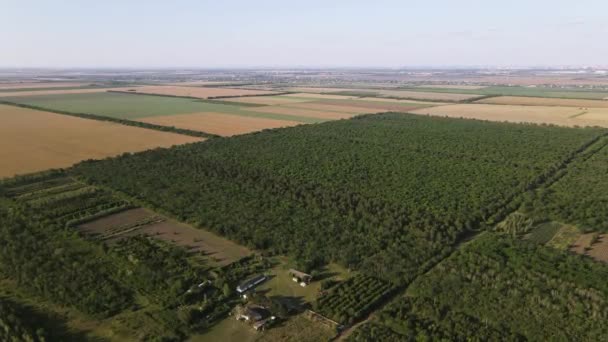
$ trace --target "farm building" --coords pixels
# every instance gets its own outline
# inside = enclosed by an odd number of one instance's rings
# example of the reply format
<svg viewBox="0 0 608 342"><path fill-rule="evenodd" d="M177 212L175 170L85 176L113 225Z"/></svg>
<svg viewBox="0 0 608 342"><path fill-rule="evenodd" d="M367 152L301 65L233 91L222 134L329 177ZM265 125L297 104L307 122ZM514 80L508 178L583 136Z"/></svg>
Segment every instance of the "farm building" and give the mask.
<svg viewBox="0 0 608 342"><path fill-rule="evenodd" d="M263 331L271 322L275 320L275 316L272 316L265 319L259 321L253 324L253 328L257 331Z"/></svg>
<svg viewBox="0 0 608 342"><path fill-rule="evenodd" d="M235 316L236 320L251 322L259 322L266 319L272 315L269 310L262 306L256 305L252 305L242 306L240 305L235 308Z"/></svg>
<svg viewBox="0 0 608 342"><path fill-rule="evenodd" d="M294 269L290 269L289 272L290 276L291 276L293 281L298 283L303 287L307 286L312 280L312 275L302 272L298 271Z"/></svg>
<svg viewBox="0 0 608 342"><path fill-rule="evenodd" d="M243 282L238 286L237 285L236 291L240 294L242 294L249 290L254 288L266 280L268 278L264 275L259 275L255 277L247 280Z"/></svg>

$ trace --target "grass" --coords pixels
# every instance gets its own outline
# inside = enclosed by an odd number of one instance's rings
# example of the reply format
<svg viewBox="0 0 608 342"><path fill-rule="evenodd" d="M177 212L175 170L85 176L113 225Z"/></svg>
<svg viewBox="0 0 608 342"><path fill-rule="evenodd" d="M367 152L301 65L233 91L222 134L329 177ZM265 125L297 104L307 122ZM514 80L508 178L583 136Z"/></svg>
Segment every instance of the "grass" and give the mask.
<svg viewBox="0 0 608 342"><path fill-rule="evenodd" d="M422 92L454 93L465 94L488 95L517 96L544 97L553 98L590 99L602 99L608 96L608 92L595 91L580 89L559 89L543 87L535 87L535 88L516 86L492 86L480 89L465 89L443 88L433 88L415 87L399 88L399 90L406 90Z"/></svg>
<svg viewBox="0 0 608 342"><path fill-rule="evenodd" d="M329 279L342 280L349 278L352 273L337 264L330 264L321 270L317 281L313 281L308 286L304 287L293 281L289 273L290 268L287 264L286 258L276 258L277 265L267 272L273 276L271 279L258 288L261 291L268 291L267 296L278 296L297 304L303 304L302 301L310 303L315 301L319 292L321 284L321 280Z"/></svg>
<svg viewBox="0 0 608 342"><path fill-rule="evenodd" d="M244 322L238 321L231 316L226 318L202 334L192 336L188 341L193 342L220 341L228 341L251 342L255 341L276 342L282 341L305 342L328 341L332 339L336 334L333 330L320 324L311 321L301 315L293 316L263 332L256 332L251 326Z"/></svg>
<svg viewBox="0 0 608 342"><path fill-rule="evenodd" d="M574 226L570 225L563 225L557 232L554 236L546 245L559 249L563 250L567 250L578 238L581 234L580 230Z"/></svg>
<svg viewBox="0 0 608 342"><path fill-rule="evenodd" d="M553 221L549 222L546 222L534 227L530 234L529 233L526 237L527 240L540 244L545 244L549 242L556 234L562 226L561 224Z"/></svg>
<svg viewBox="0 0 608 342"><path fill-rule="evenodd" d="M233 316L229 316L213 326L205 333L191 336L191 338L187 341L195 342L218 341L228 341L251 342L255 341L259 336L257 332L245 322L237 321Z"/></svg>
<svg viewBox="0 0 608 342"><path fill-rule="evenodd" d="M70 94L11 97L3 98L4 100L54 110L76 113L94 114L113 118L133 120L149 117L196 113L201 112L216 112L234 115L282 120L289 120L307 123L314 123L324 121L314 118L268 113L253 112L239 106L214 102L173 97L109 92L100 93Z"/></svg>

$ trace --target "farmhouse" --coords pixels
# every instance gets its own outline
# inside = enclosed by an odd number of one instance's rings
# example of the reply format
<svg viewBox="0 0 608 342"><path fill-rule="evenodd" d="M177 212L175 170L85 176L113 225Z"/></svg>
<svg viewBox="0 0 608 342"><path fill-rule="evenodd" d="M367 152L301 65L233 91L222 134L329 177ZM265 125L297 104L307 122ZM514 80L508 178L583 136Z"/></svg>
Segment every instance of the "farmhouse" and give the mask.
<svg viewBox="0 0 608 342"><path fill-rule="evenodd" d="M254 288L266 280L268 278L264 275L259 275L255 277L247 280L243 282L238 286L237 285L236 291L240 294L242 294L249 290Z"/></svg>
<svg viewBox="0 0 608 342"><path fill-rule="evenodd" d="M298 283L303 287L307 286L312 280L312 275L302 272L298 271L294 269L290 269L289 272L290 276L291 276L293 281Z"/></svg>

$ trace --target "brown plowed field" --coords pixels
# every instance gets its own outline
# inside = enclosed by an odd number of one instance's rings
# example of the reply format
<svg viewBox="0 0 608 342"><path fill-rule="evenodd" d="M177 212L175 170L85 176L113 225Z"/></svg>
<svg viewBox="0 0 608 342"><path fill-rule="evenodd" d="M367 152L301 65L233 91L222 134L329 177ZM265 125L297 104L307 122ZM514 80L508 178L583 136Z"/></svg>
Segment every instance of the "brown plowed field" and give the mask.
<svg viewBox="0 0 608 342"><path fill-rule="evenodd" d="M595 233L589 233L585 234L582 234L577 240L571 247L570 250L576 253L581 254L586 254L586 248L591 246L591 242L593 238L594 234Z"/></svg>
<svg viewBox="0 0 608 342"><path fill-rule="evenodd" d="M380 96L390 97L405 98L418 100L439 101L462 101L478 97L481 95L463 94L443 93L425 92L421 92L401 90L379 90Z"/></svg>
<svg viewBox="0 0 608 342"><path fill-rule="evenodd" d="M11 82L9 83L0 83L0 90L15 89L43 88L68 87L78 87L83 86L89 83L71 82Z"/></svg>
<svg viewBox="0 0 608 342"><path fill-rule="evenodd" d="M288 88L284 88L284 90L293 92L310 93L329 93L333 92L350 91L356 91L360 89L346 88L342 88L312 87L290 87Z"/></svg>
<svg viewBox="0 0 608 342"><path fill-rule="evenodd" d="M392 103L390 102L382 103L382 101L373 102L371 101L363 101L341 100L325 100L321 103L338 106L350 106L360 108L370 109L374 110L395 111L407 111L416 109L421 107L421 104L403 102L401 103Z"/></svg>
<svg viewBox="0 0 608 342"><path fill-rule="evenodd" d="M328 99L345 100L358 98L354 96L334 95L323 94L307 93L293 93L295 94L291 94L281 95L284 97L305 98L303 99Z"/></svg>
<svg viewBox="0 0 608 342"><path fill-rule="evenodd" d="M608 109L604 108L590 108L586 110L582 110L576 107L523 106L507 105L475 104L458 104L454 105L448 105L419 109L409 112L417 114L476 119L493 121L522 122L541 124L543 123L567 126L593 126L608 127ZM599 120L603 117L606 120Z"/></svg>
<svg viewBox="0 0 608 342"><path fill-rule="evenodd" d="M579 107L586 108L608 108L608 101L598 100L570 99L549 98L527 97L505 96L501 96L499 97L494 97L480 100L475 102L477 103L511 105L520 105L545 106Z"/></svg>
<svg viewBox="0 0 608 342"><path fill-rule="evenodd" d="M356 98L357 100L362 101L380 102L393 103L415 104L426 105L446 105L445 103L437 102L420 101L416 100L410 100L396 99L386 98L366 97L362 97L360 98Z"/></svg>
<svg viewBox="0 0 608 342"><path fill-rule="evenodd" d="M301 99L289 97L279 96L253 96L249 97L231 98L227 98L224 100L230 102L247 103L254 104L271 105L275 105L295 103L302 102L313 101L311 100Z"/></svg>
<svg viewBox="0 0 608 342"><path fill-rule="evenodd" d="M202 139L177 134L86 119L10 106L0 105L0 178L39 171L54 168L68 167L80 161L88 159L98 159L121 154L127 152L135 152L160 147L168 147L179 144L201 141Z"/></svg>
<svg viewBox="0 0 608 342"><path fill-rule="evenodd" d="M472 90L476 90L485 88L488 86L472 85L421 85L417 87L424 88L430 88L451 89L455 89Z"/></svg>
<svg viewBox="0 0 608 342"><path fill-rule="evenodd" d="M222 96L246 96L259 95L276 94L276 92L259 90L236 89L232 88L222 88L200 87L161 86L146 86L142 87L132 88L137 93L162 95L179 96L199 98L204 99Z"/></svg>
<svg viewBox="0 0 608 342"><path fill-rule="evenodd" d="M591 257L601 262L608 263L608 235L602 234L599 238L598 242L592 245L591 250L586 254Z"/></svg>
<svg viewBox="0 0 608 342"><path fill-rule="evenodd" d="M170 219L166 219L162 222L149 224L123 234L116 238L145 234L154 238L168 242L185 248L192 252L203 252L220 266L228 264L251 254L250 250L229 240L225 239L205 230L196 228ZM128 226L148 217L159 216L153 212L142 208L138 208L111 215L79 226L85 233L104 234L105 231L117 226Z"/></svg>
<svg viewBox="0 0 608 342"><path fill-rule="evenodd" d="M381 97L392 97L408 99L433 101L461 101L478 97L481 95L470 94L444 93L409 91L411 90L388 90L380 89L358 88L316 88L295 87L285 89L291 91L317 93L330 93L328 94L343 92L361 93L362 94L366 93L375 94Z"/></svg>
<svg viewBox="0 0 608 342"><path fill-rule="evenodd" d="M288 115L300 116L330 120L348 119L354 116L355 114L344 113L338 112L334 112L327 110L310 110L298 108L294 108L281 106L270 106L266 107L248 108L248 110L253 111L264 113L270 113Z"/></svg>
<svg viewBox="0 0 608 342"><path fill-rule="evenodd" d="M209 112L211 113L196 113L153 117L140 119L139 121L166 126L171 126L224 136L229 136L254 132L265 129L295 126L301 124L301 122L279 120L263 118L243 116Z"/></svg>

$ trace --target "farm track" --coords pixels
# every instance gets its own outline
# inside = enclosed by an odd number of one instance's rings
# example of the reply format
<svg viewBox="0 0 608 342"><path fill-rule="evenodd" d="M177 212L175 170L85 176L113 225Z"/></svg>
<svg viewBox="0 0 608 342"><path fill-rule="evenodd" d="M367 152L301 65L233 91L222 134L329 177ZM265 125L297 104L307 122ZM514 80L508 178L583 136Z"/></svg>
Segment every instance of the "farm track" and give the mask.
<svg viewBox="0 0 608 342"><path fill-rule="evenodd" d="M546 174L540 176L526 191L530 191L538 189L542 187L550 186L566 175L568 167L572 162L580 159L585 161L599 151L608 146L608 132L600 135L592 139L561 162L558 167L554 168ZM409 284L396 290L384 300L378 303L377 307L373 310L364 318L339 333L330 341L346 341L349 336L359 327L371 321L375 315L395 300L405 295L409 286ZM463 246L473 241L484 234L487 230L486 229L469 231L464 233L451 251L442 257L440 259L417 276L410 284L416 279L425 275L432 271L436 267L446 260ZM502 209L507 209L509 203L516 201L524 193L517 193ZM499 212L501 218L505 218L518 209Z"/></svg>

